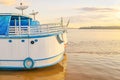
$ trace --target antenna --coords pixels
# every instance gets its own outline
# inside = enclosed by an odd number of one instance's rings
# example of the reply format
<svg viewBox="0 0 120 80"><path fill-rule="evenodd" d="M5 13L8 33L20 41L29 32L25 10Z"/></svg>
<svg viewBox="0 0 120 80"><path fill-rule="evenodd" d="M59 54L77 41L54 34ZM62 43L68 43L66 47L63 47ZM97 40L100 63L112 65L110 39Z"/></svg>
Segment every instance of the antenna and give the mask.
<svg viewBox="0 0 120 80"><path fill-rule="evenodd" d="M61 26L63 27L64 26L63 23L63 17L61 17Z"/></svg>
<svg viewBox="0 0 120 80"><path fill-rule="evenodd" d="M24 6L23 3L20 3L20 6L19 6L15 8L22 11L22 15L23 15L23 11L28 8L28 6Z"/></svg>
<svg viewBox="0 0 120 80"><path fill-rule="evenodd" d="M31 11L33 12L29 14L32 15L33 15L35 21L36 18L36 15L40 12L34 12L34 10Z"/></svg>

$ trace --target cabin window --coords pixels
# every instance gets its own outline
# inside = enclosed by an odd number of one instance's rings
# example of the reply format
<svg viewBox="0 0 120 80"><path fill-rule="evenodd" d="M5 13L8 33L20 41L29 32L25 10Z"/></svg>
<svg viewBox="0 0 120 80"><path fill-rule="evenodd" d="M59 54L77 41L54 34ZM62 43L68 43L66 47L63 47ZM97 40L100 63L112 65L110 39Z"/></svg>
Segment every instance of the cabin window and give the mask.
<svg viewBox="0 0 120 80"><path fill-rule="evenodd" d="M33 27L37 27L41 25L40 24L38 21L31 21L30 25Z"/></svg>
<svg viewBox="0 0 120 80"><path fill-rule="evenodd" d="M10 26L19 26L19 17L17 16L12 16L10 22Z"/></svg>
<svg viewBox="0 0 120 80"><path fill-rule="evenodd" d="M30 18L22 16L18 17L20 16L13 16L11 17L10 26L29 26L29 22ZM19 21L20 21L20 22L19 23Z"/></svg>
<svg viewBox="0 0 120 80"><path fill-rule="evenodd" d="M21 17L21 26L29 26L29 21L30 19L26 17Z"/></svg>
<svg viewBox="0 0 120 80"><path fill-rule="evenodd" d="M33 20L27 17L21 16L12 16L10 22L10 26L28 26L35 27L40 26L40 23L37 21L31 21ZM30 21L30 25L29 23ZM19 23L19 21L20 21L20 22Z"/></svg>

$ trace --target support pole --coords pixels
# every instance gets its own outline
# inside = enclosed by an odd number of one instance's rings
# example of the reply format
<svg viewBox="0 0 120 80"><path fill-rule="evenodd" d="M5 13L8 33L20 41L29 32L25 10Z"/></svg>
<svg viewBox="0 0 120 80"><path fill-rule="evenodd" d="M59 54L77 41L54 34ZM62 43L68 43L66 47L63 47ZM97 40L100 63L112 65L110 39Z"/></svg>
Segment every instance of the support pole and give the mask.
<svg viewBox="0 0 120 80"><path fill-rule="evenodd" d="M21 19L19 15L19 35L21 35Z"/></svg>

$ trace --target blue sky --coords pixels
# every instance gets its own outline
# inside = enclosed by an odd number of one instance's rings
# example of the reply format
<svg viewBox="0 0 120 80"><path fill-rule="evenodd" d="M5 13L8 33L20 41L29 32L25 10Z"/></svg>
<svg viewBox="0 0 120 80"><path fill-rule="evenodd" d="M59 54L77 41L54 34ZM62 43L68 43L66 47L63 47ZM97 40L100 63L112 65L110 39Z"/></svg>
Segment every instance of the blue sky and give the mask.
<svg viewBox="0 0 120 80"><path fill-rule="evenodd" d="M16 10L17 9L13 8L19 4L19 2L23 2L25 5L29 5L29 8L23 12L27 15L33 10L38 11L39 11L39 15L38 13L37 18L42 23L47 23L58 22L60 21L60 17L63 17L65 22L70 18L71 20L70 27L74 27L91 26L120 26L120 0L0 0L0 12L7 13L5 12L14 13L20 13L20 11Z"/></svg>

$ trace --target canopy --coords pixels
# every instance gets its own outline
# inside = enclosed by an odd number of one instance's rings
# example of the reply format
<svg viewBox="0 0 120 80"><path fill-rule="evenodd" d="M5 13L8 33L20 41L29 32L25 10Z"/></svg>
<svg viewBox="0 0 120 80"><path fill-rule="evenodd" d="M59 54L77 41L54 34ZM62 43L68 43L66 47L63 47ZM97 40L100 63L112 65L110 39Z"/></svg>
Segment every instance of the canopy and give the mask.
<svg viewBox="0 0 120 80"><path fill-rule="evenodd" d="M7 29L9 29L9 25L11 16L0 16L0 35L8 35L9 30Z"/></svg>

